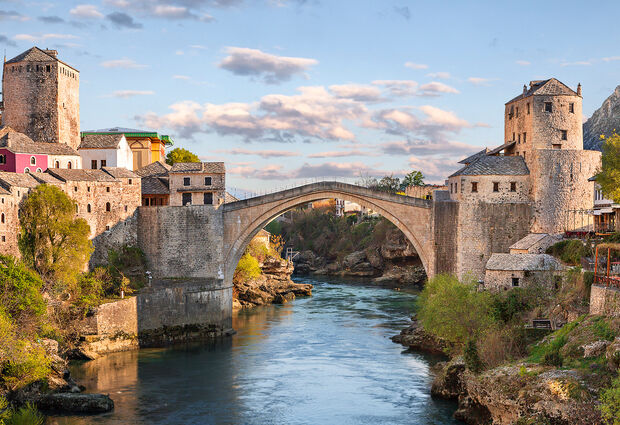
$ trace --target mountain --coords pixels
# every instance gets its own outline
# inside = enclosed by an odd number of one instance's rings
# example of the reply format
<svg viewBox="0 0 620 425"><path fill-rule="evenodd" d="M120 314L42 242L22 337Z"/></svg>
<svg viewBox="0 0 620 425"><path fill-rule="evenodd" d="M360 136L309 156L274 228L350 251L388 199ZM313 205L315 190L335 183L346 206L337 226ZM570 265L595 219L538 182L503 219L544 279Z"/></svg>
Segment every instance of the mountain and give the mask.
<svg viewBox="0 0 620 425"><path fill-rule="evenodd" d="M584 149L595 150L601 150L602 142L600 136L604 134L606 136L611 135L614 130L620 131L620 84L613 92L583 125Z"/></svg>

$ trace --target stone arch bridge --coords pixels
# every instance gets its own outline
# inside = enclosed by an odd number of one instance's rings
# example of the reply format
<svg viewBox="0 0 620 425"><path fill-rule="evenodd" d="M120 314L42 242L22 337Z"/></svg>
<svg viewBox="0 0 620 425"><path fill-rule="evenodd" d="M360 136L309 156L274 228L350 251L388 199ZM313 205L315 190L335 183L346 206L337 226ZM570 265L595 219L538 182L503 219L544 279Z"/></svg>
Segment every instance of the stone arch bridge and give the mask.
<svg viewBox="0 0 620 425"><path fill-rule="evenodd" d="M455 262L453 251L442 248L445 244L436 242L454 237L456 228L444 224L437 226L436 221L455 214L437 213L437 204L454 208L455 202L439 202L374 191L363 187L337 182L320 182L227 204L217 208L210 206L176 206L140 207L138 213L138 243L146 255L152 277L152 283L140 292L137 301L138 330L141 335L155 335L155 339L163 338L167 341L192 338L197 336L219 334L232 328L232 280L235 268L246 247L256 233L277 216L298 206L319 200L337 198L348 200L378 212L402 231L416 250L429 277L444 270Z"/></svg>

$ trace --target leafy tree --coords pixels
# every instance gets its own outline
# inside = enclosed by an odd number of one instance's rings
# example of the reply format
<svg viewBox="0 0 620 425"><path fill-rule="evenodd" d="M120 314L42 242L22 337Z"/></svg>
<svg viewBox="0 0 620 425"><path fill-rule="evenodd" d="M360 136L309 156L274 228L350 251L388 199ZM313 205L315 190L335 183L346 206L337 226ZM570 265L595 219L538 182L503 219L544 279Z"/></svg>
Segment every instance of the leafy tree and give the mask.
<svg viewBox="0 0 620 425"><path fill-rule="evenodd" d="M379 180L374 188L374 189L379 191L391 193L395 193L399 191L401 186L399 177L385 176Z"/></svg>
<svg viewBox="0 0 620 425"><path fill-rule="evenodd" d="M176 148L166 154L166 163L170 165L180 162L201 162L197 155L183 148Z"/></svg>
<svg viewBox="0 0 620 425"><path fill-rule="evenodd" d="M620 136L615 131L611 136L607 137L601 136L605 141L603 145L602 162L602 170L597 176L596 182L601 186L602 191L606 197L614 200L614 202L620 202Z"/></svg>
<svg viewBox="0 0 620 425"><path fill-rule="evenodd" d="M33 326L38 324L38 319L42 317L46 311L46 304L40 292L43 285L41 278L34 272L26 268L22 263L17 261L14 257L6 256L0 256L0 307L22 330L26 331Z"/></svg>
<svg viewBox="0 0 620 425"><path fill-rule="evenodd" d="M401 183L401 190L405 191L407 187L416 186L424 186L424 175L419 171L414 170L406 175L403 179Z"/></svg>
<svg viewBox="0 0 620 425"><path fill-rule="evenodd" d="M601 403L600 408L604 422L609 425L620 425L620 377L613 380L611 387L608 388L602 391L601 396Z"/></svg>
<svg viewBox="0 0 620 425"><path fill-rule="evenodd" d="M461 346L471 338L477 338L494 323L491 294L485 291L479 293L476 289L476 283L473 278L461 283L454 275L440 274L429 280L418 299L418 318L426 330L434 335Z"/></svg>
<svg viewBox="0 0 620 425"><path fill-rule="evenodd" d="M256 278L262 274L262 271L259 264L259 261L247 251L246 251L240 260L236 268L233 279L234 282L245 282L252 279Z"/></svg>
<svg viewBox="0 0 620 425"><path fill-rule="evenodd" d="M27 265L31 267L40 274L47 283L54 282L75 283L79 272L83 269L93 251L92 244L88 237L90 232L90 227L84 219L75 217L75 202L60 189L52 185L42 184L33 190L20 208L21 233L19 239L19 247L23 258Z"/></svg>

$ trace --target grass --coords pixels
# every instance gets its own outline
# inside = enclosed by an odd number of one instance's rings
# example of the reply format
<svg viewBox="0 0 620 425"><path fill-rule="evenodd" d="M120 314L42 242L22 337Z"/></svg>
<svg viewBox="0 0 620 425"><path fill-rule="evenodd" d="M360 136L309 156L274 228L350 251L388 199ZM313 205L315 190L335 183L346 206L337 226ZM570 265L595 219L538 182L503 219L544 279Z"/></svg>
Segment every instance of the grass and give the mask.
<svg viewBox="0 0 620 425"><path fill-rule="evenodd" d="M580 318L573 322L568 323L558 330L554 332L549 339L534 346L528 359L528 361L541 364L545 359L545 357L552 355L554 353L559 353L560 349L568 342L568 334L579 325L586 316L581 316Z"/></svg>

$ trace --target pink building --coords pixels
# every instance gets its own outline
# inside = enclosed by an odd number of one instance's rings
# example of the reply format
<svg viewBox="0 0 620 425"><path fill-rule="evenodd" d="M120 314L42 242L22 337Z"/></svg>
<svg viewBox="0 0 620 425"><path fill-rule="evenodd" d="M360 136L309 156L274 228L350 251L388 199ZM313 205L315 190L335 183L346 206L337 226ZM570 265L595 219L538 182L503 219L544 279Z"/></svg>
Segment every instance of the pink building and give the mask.
<svg viewBox="0 0 620 425"><path fill-rule="evenodd" d="M78 153L73 149L65 144L57 143L47 143L35 142L24 134L15 131L9 127L5 126L0 131L0 171L16 172L20 173L29 172L43 172L49 168L81 168L81 159Z"/></svg>

